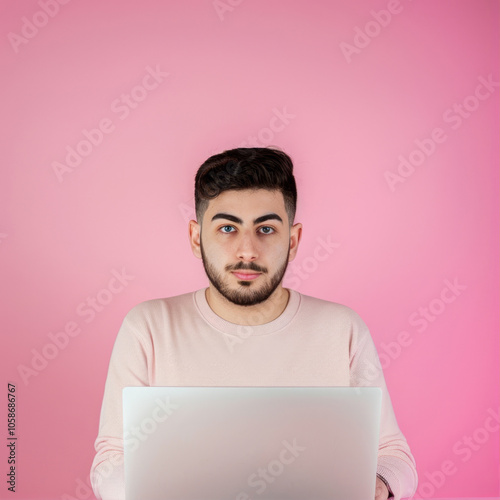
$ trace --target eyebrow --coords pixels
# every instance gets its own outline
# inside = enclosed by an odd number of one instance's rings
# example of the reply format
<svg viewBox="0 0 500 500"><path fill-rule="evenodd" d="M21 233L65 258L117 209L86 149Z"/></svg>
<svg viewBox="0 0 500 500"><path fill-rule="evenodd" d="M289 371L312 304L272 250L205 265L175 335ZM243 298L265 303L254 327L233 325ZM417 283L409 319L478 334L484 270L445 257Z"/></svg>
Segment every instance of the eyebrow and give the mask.
<svg viewBox="0 0 500 500"><path fill-rule="evenodd" d="M211 221L219 219L226 219L239 224L243 224L243 220L233 215L225 213L217 213L212 217ZM254 220L253 223L255 225L268 220L276 220L283 223L282 219L278 214L274 213L270 213L259 217Z"/></svg>

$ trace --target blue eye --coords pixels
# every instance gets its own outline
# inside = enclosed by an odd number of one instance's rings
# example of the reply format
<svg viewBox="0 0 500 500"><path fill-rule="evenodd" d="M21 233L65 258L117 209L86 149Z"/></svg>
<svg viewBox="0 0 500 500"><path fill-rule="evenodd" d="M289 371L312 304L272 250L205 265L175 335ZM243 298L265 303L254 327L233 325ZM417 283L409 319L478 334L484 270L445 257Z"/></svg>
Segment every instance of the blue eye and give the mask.
<svg viewBox="0 0 500 500"><path fill-rule="evenodd" d="M227 225L225 226L224 226L220 229L222 230L226 228L233 228L234 230L233 226ZM227 234L230 232L222 231L223 233Z"/></svg>

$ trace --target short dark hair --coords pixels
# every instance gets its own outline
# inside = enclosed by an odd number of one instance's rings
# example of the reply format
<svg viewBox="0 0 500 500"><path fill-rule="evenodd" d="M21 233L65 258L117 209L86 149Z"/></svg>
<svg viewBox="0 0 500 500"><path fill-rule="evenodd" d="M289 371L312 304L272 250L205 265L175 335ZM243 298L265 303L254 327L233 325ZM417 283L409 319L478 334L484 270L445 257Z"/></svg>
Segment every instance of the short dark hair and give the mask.
<svg viewBox="0 0 500 500"><path fill-rule="evenodd" d="M278 190L283 194L285 207L291 227L295 217L297 201L297 192L295 180L293 174L293 164L291 158L281 150L263 147L239 148L228 150L210 157L199 168L195 177L195 210L198 223L202 223L203 216L208 207L209 200L215 198L225 191L230 190L261 189Z"/></svg>

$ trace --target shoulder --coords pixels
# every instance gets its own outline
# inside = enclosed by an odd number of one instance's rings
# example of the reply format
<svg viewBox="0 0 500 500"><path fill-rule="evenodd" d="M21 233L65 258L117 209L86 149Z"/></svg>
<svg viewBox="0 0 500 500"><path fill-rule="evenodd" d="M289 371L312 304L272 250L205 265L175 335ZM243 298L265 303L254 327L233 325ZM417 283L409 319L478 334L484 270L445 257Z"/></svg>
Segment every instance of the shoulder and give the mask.
<svg viewBox="0 0 500 500"><path fill-rule="evenodd" d="M307 295L300 293L301 299L302 309L305 314L310 314L340 325L348 326L349 325L356 330L367 328L365 323L361 317L355 310L348 306L343 304Z"/></svg>
<svg viewBox="0 0 500 500"><path fill-rule="evenodd" d="M353 309L343 304L301 294L304 313L312 318L319 318L320 324L316 323L317 326L330 334L337 339L343 339L343 341L348 347L351 359L357 353L369 350L373 356L374 348L374 343L368 327L359 314Z"/></svg>
<svg viewBox="0 0 500 500"><path fill-rule="evenodd" d="M194 292L189 292L180 295L162 298L156 298L143 301L132 307L125 315L124 322L131 325L143 325L154 323L161 319L178 312L184 311L188 308L193 307L193 296Z"/></svg>

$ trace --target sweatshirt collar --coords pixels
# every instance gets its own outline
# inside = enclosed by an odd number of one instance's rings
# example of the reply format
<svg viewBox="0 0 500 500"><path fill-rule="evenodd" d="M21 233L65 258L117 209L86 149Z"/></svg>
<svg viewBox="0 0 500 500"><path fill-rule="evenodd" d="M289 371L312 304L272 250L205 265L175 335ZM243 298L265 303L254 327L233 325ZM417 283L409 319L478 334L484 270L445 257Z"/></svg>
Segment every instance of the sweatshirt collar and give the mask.
<svg viewBox="0 0 500 500"><path fill-rule="evenodd" d="M206 298L206 291L208 287L193 292L194 301L197 309L205 321L217 330L223 333L243 337L264 335L276 332L287 326L292 320L298 311L300 305L301 299L300 293L291 289L287 289L289 293L289 299L287 305L281 315L276 318L272 321L261 325L240 325L227 321L215 313L210 307Z"/></svg>

